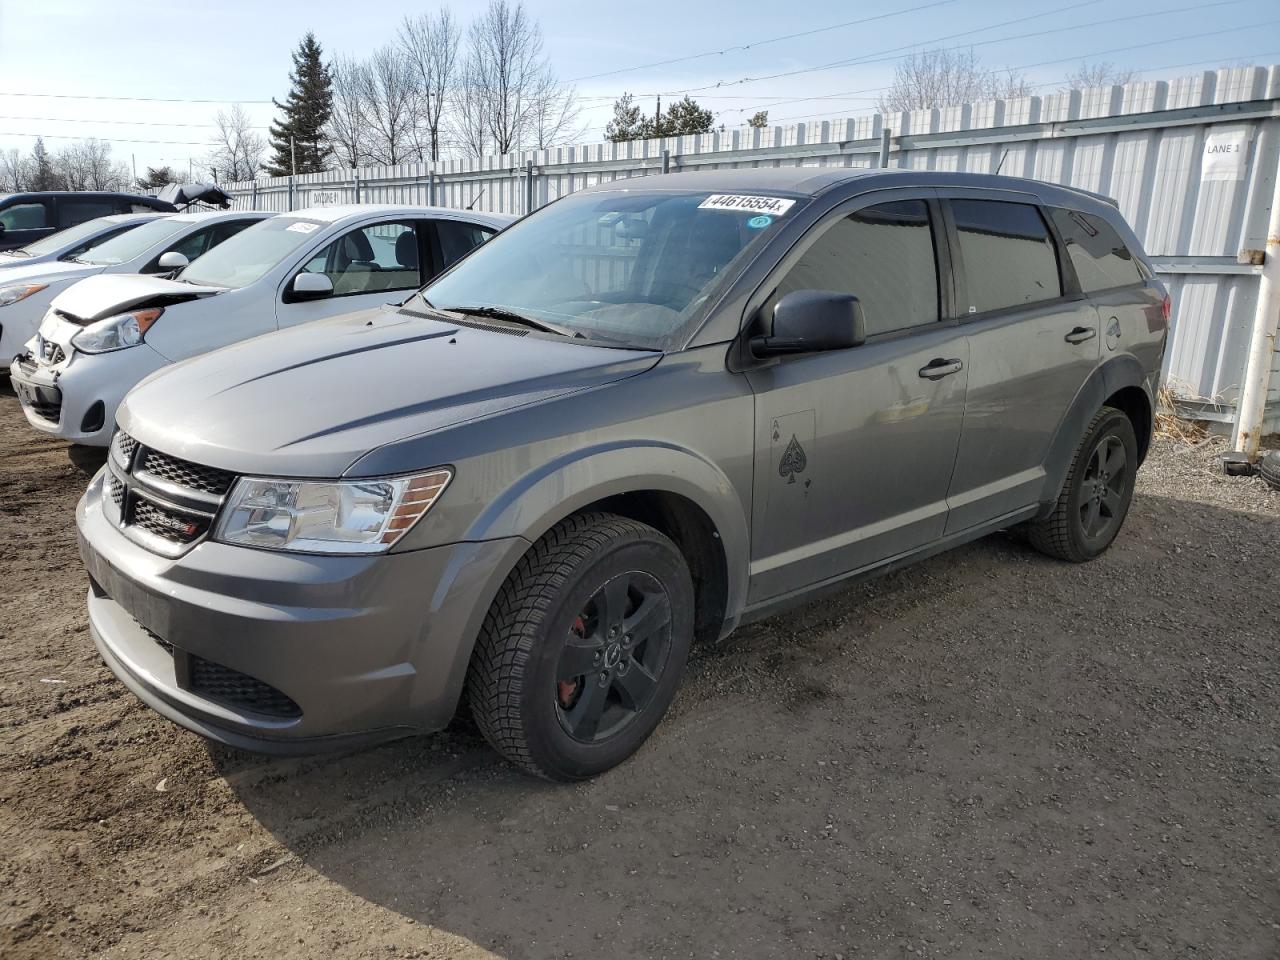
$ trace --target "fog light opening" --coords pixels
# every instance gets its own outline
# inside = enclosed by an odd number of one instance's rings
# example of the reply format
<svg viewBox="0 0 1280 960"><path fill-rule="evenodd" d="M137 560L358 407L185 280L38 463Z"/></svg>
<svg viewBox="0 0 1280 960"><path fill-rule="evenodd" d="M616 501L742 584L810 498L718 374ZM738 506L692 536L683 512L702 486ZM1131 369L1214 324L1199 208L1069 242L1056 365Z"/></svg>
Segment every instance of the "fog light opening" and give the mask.
<svg viewBox="0 0 1280 960"><path fill-rule="evenodd" d="M83 417L80 428L82 433L97 432L103 428L105 420L105 408L103 400L99 400L92 404Z"/></svg>

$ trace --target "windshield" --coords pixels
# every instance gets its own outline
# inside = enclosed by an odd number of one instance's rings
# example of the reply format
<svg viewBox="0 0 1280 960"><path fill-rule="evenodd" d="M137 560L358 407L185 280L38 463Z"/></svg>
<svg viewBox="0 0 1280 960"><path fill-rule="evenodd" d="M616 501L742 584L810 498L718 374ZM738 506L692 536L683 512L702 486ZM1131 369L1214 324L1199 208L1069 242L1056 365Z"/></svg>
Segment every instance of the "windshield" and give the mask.
<svg viewBox="0 0 1280 960"><path fill-rule="evenodd" d="M21 248L21 252L30 256L38 256L55 253L76 246L82 241L111 226L113 221L105 217L90 220L63 230L29 244Z"/></svg>
<svg viewBox="0 0 1280 960"><path fill-rule="evenodd" d="M161 218L143 224L122 234L118 234L89 248L78 259L83 262L96 265L115 265L132 260L179 232L190 223L167 218Z"/></svg>
<svg viewBox="0 0 1280 960"><path fill-rule="evenodd" d="M667 349L708 300L720 281L771 235L791 211L795 200L651 191L642 189L573 195L559 201L494 237L422 292L434 308L468 310L495 307L559 325L587 337L641 347Z"/></svg>
<svg viewBox="0 0 1280 960"><path fill-rule="evenodd" d="M256 282L275 266L316 235L325 224L291 217L277 216L253 224L219 245L195 261L180 274L180 279L189 283L230 288L240 288Z"/></svg>

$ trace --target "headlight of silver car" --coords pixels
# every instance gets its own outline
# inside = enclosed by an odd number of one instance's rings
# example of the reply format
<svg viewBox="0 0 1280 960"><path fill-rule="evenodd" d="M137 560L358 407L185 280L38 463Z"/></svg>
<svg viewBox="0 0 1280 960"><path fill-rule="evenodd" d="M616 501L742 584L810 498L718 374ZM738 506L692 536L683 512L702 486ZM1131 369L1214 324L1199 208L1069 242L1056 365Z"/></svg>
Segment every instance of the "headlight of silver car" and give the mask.
<svg viewBox="0 0 1280 960"><path fill-rule="evenodd" d="M22 300L47 288L47 284L29 284L19 283L0 286L0 306L8 305Z"/></svg>
<svg viewBox="0 0 1280 960"><path fill-rule="evenodd" d="M333 481L287 480L243 478L238 481L231 494L214 538L226 543L275 550L334 553L378 553L387 551L431 508L451 480L452 471L445 467L416 475L392 478Z"/></svg>
<svg viewBox="0 0 1280 960"><path fill-rule="evenodd" d="M76 348L86 353L103 353L130 347L142 342L145 334L163 313L163 308L147 308L119 314L91 323L73 337L72 342Z"/></svg>

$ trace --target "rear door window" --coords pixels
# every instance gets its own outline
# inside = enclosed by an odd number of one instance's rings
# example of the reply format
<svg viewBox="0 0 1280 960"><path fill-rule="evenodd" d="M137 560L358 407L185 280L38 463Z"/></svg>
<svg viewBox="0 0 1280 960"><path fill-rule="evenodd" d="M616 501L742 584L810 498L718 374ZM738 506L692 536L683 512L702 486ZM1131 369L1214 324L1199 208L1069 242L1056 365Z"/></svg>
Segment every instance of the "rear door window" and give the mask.
<svg viewBox="0 0 1280 960"><path fill-rule="evenodd" d="M118 203L112 198L81 198L59 197L57 203L59 228L74 226L88 220L119 213Z"/></svg>
<svg viewBox="0 0 1280 960"><path fill-rule="evenodd" d="M490 238L496 231L473 224L454 220L435 220L441 253L442 269L447 268Z"/></svg>
<svg viewBox="0 0 1280 960"><path fill-rule="evenodd" d="M1051 212L1054 223L1062 238L1069 259L1075 271L1082 290L1087 293L1142 282L1144 278L1136 260L1114 228L1104 220L1096 216L1054 207Z"/></svg>
<svg viewBox="0 0 1280 960"><path fill-rule="evenodd" d="M787 274L774 296L778 298L796 290L810 289L853 294L860 299L869 336L935 323L939 318L938 278L932 225L927 203L922 200L901 200L870 206L839 220L826 229Z"/></svg>
<svg viewBox="0 0 1280 960"><path fill-rule="evenodd" d="M1036 206L1014 202L962 199L951 199L950 205L958 236L960 259L963 265L967 301L960 304L962 312L979 313L1027 305L1057 298L1062 294L1058 261L1049 229Z"/></svg>

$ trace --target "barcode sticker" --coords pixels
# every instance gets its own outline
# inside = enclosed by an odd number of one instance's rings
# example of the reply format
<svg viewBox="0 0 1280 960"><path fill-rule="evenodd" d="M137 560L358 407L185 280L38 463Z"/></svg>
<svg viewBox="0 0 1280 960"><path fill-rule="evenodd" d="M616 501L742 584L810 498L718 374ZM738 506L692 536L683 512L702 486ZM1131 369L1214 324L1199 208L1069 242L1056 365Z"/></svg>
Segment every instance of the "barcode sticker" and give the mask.
<svg viewBox="0 0 1280 960"><path fill-rule="evenodd" d="M785 214L794 204L795 200L782 198L744 195L717 195L710 196L699 204L699 208L769 214L779 216Z"/></svg>

